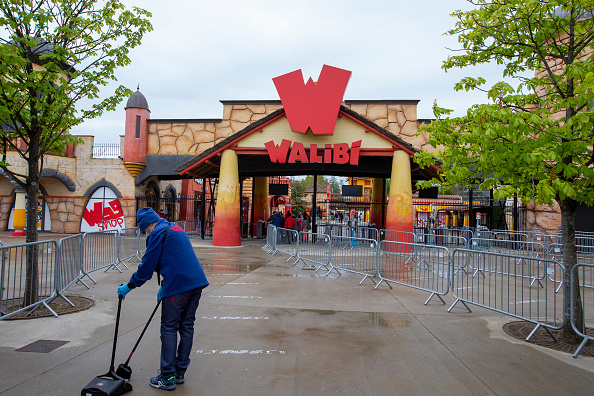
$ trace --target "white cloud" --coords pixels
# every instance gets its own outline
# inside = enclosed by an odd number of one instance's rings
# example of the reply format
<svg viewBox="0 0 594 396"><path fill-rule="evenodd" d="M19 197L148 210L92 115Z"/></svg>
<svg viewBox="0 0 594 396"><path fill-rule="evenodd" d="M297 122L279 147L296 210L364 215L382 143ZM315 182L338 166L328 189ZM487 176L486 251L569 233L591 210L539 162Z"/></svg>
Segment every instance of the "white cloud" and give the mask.
<svg viewBox="0 0 594 396"><path fill-rule="evenodd" d="M140 6L152 12L154 30L145 37L142 46L131 51L132 64L117 72L118 82L134 90L138 83L149 104L152 118L219 118L223 115L220 100L279 99L271 78L301 68L305 77L317 79L323 63L353 71L344 99L420 99L418 117L430 119L433 100L437 99L442 107L453 107L460 115L475 101L482 101L481 96L453 92L454 83L472 71L453 71L446 74L440 67L450 52L445 47L456 47L456 38L441 35L456 23L449 15L456 9L469 7L465 0L427 0L423 2L331 0L307 0L296 2L261 0L192 1L188 0L123 0L127 6ZM77 134L94 134L98 142L117 142L124 129L124 100L116 112L105 113L100 119L87 122L72 131ZM492 76L495 68L481 69Z"/></svg>

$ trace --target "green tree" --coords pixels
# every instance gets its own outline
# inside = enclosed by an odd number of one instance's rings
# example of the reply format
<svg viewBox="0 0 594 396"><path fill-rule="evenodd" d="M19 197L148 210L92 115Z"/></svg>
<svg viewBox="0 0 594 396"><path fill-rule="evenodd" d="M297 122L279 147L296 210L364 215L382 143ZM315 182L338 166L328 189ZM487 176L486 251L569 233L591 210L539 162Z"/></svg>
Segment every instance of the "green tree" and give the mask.
<svg viewBox="0 0 594 396"><path fill-rule="evenodd" d="M426 128L433 147L444 146L437 155L445 172L438 182L443 186L479 184L481 189L495 189L495 198L509 197L516 193L523 199L541 204L559 203L562 215L563 264L566 272L564 281L565 295L569 297L569 271L577 263L575 240L575 214L578 204L594 204L594 158L592 148L594 141L594 111L591 104L594 100L594 64L592 55L594 27L590 11L594 10L594 1L578 0L553 1L537 0L474 0L469 2L476 7L468 11L455 11L452 15L457 18L456 26L446 33L457 36L462 48L443 63L443 69L461 68L492 62L502 65L504 78L513 78L518 82L513 86L504 80L484 89L485 79L466 77L454 86L456 90L482 90L487 93L488 103L473 105L463 117L450 118L451 111L434 105L434 112L437 120ZM577 343L578 338L568 322L561 333L562 340ZM577 287L574 296L577 325L582 326L582 308ZM425 165L434 161L430 155L422 154L415 160ZM567 297L564 313L569 318L570 303ZM436 180L423 183L428 187Z"/></svg>
<svg viewBox="0 0 594 396"><path fill-rule="evenodd" d="M0 120L2 124L0 152L0 166L9 177L27 192L27 242L37 241L37 197L45 153L62 153L67 145L79 140L68 133L70 129L86 120L100 116L105 110L113 110L125 95L133 93L121 85L109 96L100 100L100 87L115 79L114 70L130 64L129 51L140 44L142 37L153 28L149 21L150 13L138 7L126 9L119 0L0 0L0 24L3 29L0 37ZM37 265L35 249L29 249L27 255L27 275L25 304L37 302ZM7 161L8 150L16 153L26 164L26 169L21 173ZM89 99L90 105L86 108L76 108L82 99ZM26 149L20 149L21 142L26 145Z"/></svg>

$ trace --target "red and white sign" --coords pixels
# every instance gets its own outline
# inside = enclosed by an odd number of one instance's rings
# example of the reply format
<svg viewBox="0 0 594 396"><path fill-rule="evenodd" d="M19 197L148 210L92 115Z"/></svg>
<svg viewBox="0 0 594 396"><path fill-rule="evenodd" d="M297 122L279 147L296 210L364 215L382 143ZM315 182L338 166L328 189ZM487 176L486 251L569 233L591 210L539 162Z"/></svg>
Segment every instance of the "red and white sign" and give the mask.
<svg viewBox="0 0 594 396"><path fill-rule="evenodd" d="M91 196L84 211L81 223L81 232L88 232L108 230L118 230L125 227L125 221L123 211L117 197L113 191L106 187L100 187Z"/></svg>
<svg viewBox="0 0 594 396"><path fill-rule="evenodd" d="M348 143L325 144L323 149L317 147L317 144L311 144L307 151L303 144L298 142L292 142L284 138L279 146L272 141L266 142L265 146L269 155L271 162L286 163L293 163L297 162L308 163L329 163L358 165L361 144L361 140L352 143L350 147Z"/></svg>
<svg viewBox="0 0 594 396"><path fill-rule="evenodd" d="M350 71L324 65L316 83L310 78L305 85L303 75L300 69L273 79L292 131L306 134L309 128L314 135L333 135L336 121L342 100L352 73Z"/></svg>

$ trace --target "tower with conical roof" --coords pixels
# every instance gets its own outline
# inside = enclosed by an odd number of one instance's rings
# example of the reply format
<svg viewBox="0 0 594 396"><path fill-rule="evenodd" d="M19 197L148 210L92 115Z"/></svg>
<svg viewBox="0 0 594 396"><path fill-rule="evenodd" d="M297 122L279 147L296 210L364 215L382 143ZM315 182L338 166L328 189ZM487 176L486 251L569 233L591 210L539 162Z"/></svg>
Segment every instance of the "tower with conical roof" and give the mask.
<svg viewBox="0 0 594 396"><path fill-rule="evenodd" d="M147 100L144 95L140 92L138 87L136 92L128 99L125 109L126 113L125 133L124 142L124 165L131 175L135 178L141 170L145 167L148 147L148 131L147 120L150 119L150 112Z"/></svg>

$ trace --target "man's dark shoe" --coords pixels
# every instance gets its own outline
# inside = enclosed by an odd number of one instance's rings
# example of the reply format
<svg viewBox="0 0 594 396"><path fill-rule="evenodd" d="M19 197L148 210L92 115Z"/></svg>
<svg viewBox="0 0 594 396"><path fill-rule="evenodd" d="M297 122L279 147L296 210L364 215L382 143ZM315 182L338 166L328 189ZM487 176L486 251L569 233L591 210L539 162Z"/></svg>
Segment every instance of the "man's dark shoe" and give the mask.
<svg viewBox="0 0 594 396"><path fill-rule="evenodd" d="M177 373L175 376L175 383L178 384L183 384L185 382L184 375L185 374L178 375Z"/></svg>
<svg viewBox="0 0 594 396"><path fill-rule="evenodd" d="M150 385L156 388L170 391L171 390L175 390L176 388L176 377L177 376L173 375L167 378L160 374L159 375L150 379Z"/></svg>

